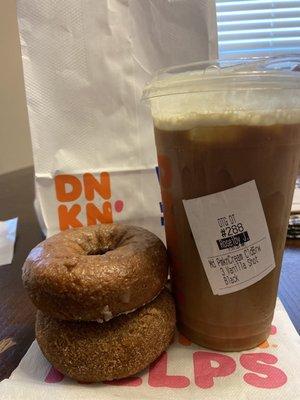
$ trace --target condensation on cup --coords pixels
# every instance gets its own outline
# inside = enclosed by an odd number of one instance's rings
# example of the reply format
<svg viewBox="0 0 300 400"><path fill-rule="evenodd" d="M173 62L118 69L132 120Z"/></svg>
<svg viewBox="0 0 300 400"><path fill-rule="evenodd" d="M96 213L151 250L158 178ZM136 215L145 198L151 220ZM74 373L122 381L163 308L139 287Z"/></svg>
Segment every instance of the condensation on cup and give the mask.
<svg viewBox="0 0 300 400"><path fill-rule="evenodd" d="M252 348L263 342L269 335L276 300L280 271L295 182L299 166L300 144L300 57L280 57L208 62L170 68L159 72L145 89L143 97L149 102L153 119L158 159L168 252L170 256L172 288L176 299L179 331L196 343L209 348L226 351L235 351ZM272 270L252 284L225 294L214 294L191 228L196 222L189 219L183 203L193 199L198 199L235 188L254 180L258 193L270 240L274 263ZM251 224L251 215L247 215L248 221L239 222L234 209L230 215L216 215L221 234L227 236L226 223L232 229L214 262L214 274L222 271L233 286L233 270L238 281L243 273L257 273L262 250L257 243L257 254L251 254L250 240L244 230L244 225ZM250 200L244 199L238 206L246 216ZM225 254L228 265L219 265L220 260L224 260ZM257 260L250 267L246 261ZM207 244L213 248L218 241ZM241 254L241 259L231 256L235 254ZM197 226L199 233L206 227ZM235 240L244 237L244 243ZM256 234L252 225L252 236ZM213 196L209 205L213 206Z"/></svg>

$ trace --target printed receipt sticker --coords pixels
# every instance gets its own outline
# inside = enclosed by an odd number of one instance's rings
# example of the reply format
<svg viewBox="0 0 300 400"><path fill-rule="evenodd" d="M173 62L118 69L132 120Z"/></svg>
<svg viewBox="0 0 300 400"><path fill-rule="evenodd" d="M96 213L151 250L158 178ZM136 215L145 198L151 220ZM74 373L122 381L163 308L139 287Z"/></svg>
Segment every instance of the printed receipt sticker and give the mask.
<svg viewBox="0 0 300 400"><path fill-rule="evenodd" d="M116 381L99 384L86 384L75 382L64 376L49 364L42 354L35 341L22 361L10 378L10 385L28 382L28 394L32 389L32 383L39 384L39 390L44 391L43 397L55 387L55 394L62 393L64 400L73 399L104 399L125 398L134 399L155 399L167 396L175 400L196 398L208 400L247 399L252 400L300 399L300 391L298 380L300 339L279 300L276 307L271 333L267 341L256 348L238 353L224 353L199 347L178 333L173 343L165 353L145 371L138 376ZM0 394L2 388L0 383Z"/></svg>
<svg viewBox="0 0 300 400"><path fill-rule="evenodd" d="M188 200L182 200L200 257L214 295L223 295L244 289L260 280L275 268L275 263L272 245L268 228L256 183L254 180L233 188L209 195Z"/></svg>

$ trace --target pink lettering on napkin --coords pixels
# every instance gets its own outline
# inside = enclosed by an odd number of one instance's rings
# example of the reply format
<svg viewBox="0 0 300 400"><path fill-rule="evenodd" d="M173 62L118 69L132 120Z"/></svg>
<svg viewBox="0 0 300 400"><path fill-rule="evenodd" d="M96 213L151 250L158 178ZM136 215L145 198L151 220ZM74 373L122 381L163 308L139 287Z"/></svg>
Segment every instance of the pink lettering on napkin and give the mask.
<svg viewBox="0 0 300 400"><path fill-rule="evenodd" d="M202 351L198 351L193 354L194 367L195 379L195 384L199 387L205 389L210 388L214 386L214 378L227 376L233 373L236 368L236 364L232 357L222 354ZM212 367L212 360L218 363L217 367Z"/></svg>
<svg viewBox="0 0 300 400"><path fill-rule="evenodd" d="M167 375L167 365L168 361L166 352L164 352L160 358L153 363L152 363L150 367L149 372L148 384L152 387L184 388L190 385L190 381L187 377L178 375Z"/></svg>
<svg viewBox="0 0 300 400"><path fill-rule="evenodd" d="M263 388L277 388L283 386L287 381L287 377L285 373L280 369L269 364L274 364L278 361L277 357L271 354L267 353L249 353L247 354L242 354L240 358L240 362L243 367L251 371L250 373L246 373L243 378L245 382L252 386Z"/></svg>
<svg viewBox="0 0 300 400"><path fill-rule="evenodd" d="M52 366L51 367L45 379L45 382L48 383L57 383L61 382L64 378L64 375Z"/></svg>

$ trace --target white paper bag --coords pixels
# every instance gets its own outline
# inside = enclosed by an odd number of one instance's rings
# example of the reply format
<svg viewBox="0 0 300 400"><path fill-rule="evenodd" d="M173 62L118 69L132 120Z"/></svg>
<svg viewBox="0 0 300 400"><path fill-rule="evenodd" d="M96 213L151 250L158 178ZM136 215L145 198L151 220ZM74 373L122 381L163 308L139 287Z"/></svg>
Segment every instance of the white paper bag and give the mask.
<svg viewBox="0 0 300 400"><path fill-rule="evenodd" d="M40 220L46 234L50 235L61 229L102 222L120 221L145 227L162 237L163 218L160 203L160 194L157 175L155 170L156 160L152 123L147 107L140 103L141 93L145 83L157 68L217 57L215 1L205 0L65 0L17 0L17 8L28 109L34 157L37 207Z"/></svg>

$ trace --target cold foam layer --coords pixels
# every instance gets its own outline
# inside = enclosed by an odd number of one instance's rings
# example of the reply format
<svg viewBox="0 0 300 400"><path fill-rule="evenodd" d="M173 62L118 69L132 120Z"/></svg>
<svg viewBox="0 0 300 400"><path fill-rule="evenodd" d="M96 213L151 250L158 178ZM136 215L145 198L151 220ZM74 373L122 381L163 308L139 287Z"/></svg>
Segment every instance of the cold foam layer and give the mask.
<svg viewBox="0 0 300 400"><path fill-rule="evenodd" d="M299 90L273 90L246 90L223 92L214 91L210 92L175 94L152 98L151 101L151 107L154 123L158 129L171 131L186 130L194 128L198 126L224 126L235 125L268 126L278 124L295 124L300 123L300 97Z"/></svg>

